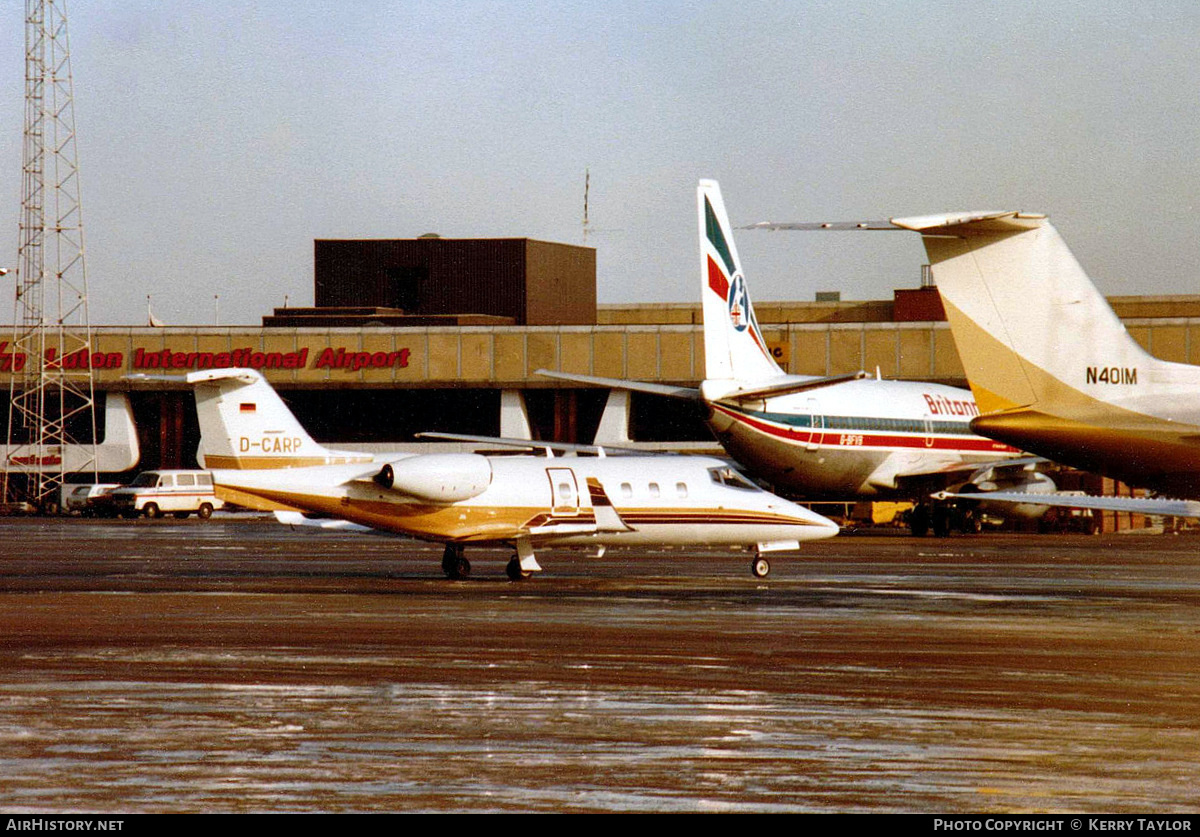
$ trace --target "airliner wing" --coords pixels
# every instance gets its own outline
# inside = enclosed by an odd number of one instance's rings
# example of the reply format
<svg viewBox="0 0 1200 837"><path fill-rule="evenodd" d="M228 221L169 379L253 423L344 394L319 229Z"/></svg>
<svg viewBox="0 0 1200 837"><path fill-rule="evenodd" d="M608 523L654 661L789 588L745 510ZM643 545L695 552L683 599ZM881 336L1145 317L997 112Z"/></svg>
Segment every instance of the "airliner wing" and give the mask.
<svg viewBox="0 0 1200 837"><path fill-rule="evenodd" d="M534 373L542 376L574 383L635 391L667 397L693 401L702 401L699 389L646 382L607 378L571 373L567 373L544 369L539 369Z"/></svg>
<svg viewBox="0 0 1200 837"><path fill-rule="evenodd" d="M1030 505L1040 505L1142 514L1160 516L1189 517L1200 517L1200 502L1159 498L1112 497L1103 496L1059 494L1033 494L1014 492L995 491L991 492L966 493L942 492L932 495L934 499L954 499L985 500L989 502L1006 502Z"/></svg>
<svg viewBox="0 0 1200 837"><path fill-rule="evenodd" d="M859 371L834 376L805 378L789 378L778 383L738 390L721 396L714 400L740 402L807 391L867 377L867 372ZM538 369L536 374L547 377L570 382L643 392L662 396L695 401L703 401L700 389L620 379L615 379Z"/></svg>
<svg viewBox="0 0 1200 837"><path fill-rule="evenodd" d="M742 402L808 391L838 384L867 377L867 373L863 371L838 375L807 379L791 380L769 385L739 390L722 396L715 400Z"/></svg>
<svg viewBox="0 0 1200 837"><path fill-rule="evenodd" d="M896 473L896 480L913 479L922 479L937 476L965 479L972 482L988 479L1006 472L1030 469L1037 465L1050 463L1045 457L1025 456L1007 459L999 459L989 462L979 462L957 461L922 469L917 469Z"/></svg>
<svg viewBox="0 0 1200 837"><path fill-rule="evenodd" d="M603 456L608 453L651 455L646 451L630 448L590 445L562 442L445 433L432 431L415 434L416 438L459 442L540 450L548 450L565 453L582 453Z"/></svg>

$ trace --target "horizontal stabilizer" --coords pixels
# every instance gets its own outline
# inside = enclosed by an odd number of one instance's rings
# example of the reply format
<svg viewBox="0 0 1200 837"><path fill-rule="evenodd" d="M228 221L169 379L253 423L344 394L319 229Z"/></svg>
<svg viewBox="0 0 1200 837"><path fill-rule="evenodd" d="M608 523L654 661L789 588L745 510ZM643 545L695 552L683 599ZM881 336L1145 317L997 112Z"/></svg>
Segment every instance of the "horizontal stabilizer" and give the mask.
<svg viewBox="0 0 1200 837"><path fill-rule="evenodd" d="M860 230L867 231L895 231L902 229L889 221L839 222L780 222L764 221L740 227L740 229L752 230L754 229L776 231L784 230L811 231L823 230L850 231Z"/></svg>
<svg viewBox="0 0 1200 837"><path fill-rule="evenodd" d="M965 499L992 502L1004 502L1131 513L1158 516L1189 517L1200 517L1200 502L1159 498L1145 498L1060 494L1034 494L1015 492L994 491L973 493L940 492L932 496L936 499Z"/></svg>
<svg viewBox="0 0 1200 837"><path fill-rule="evenodd" d="M986 232L991 233L1010 231L1017 232L1036 227L1045 219L1046 215L1007 211L974 211L917 216L897 217L884 221L842 222L760 222L743 227L743 229L810 231L916 231L928 235L963 235Z"/></svg>

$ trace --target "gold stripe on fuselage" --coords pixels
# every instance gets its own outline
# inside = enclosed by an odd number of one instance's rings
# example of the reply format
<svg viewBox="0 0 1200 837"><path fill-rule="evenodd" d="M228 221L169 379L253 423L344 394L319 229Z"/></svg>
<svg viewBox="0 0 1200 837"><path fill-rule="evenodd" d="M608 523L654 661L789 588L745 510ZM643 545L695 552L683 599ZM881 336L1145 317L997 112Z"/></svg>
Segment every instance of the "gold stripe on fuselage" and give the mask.
<svg viewBox="0 0 1200 837"><path fill-rule="evenodd" d="M581 509L578 515L553 514L543 508L470 505L441 506L305 494L292 490L254 487L235 489L223 485L220 490L239 494L243 505L253 498L261 503L274 504L267 507L330 515L377 529L437 541L464 541L505 540L531 536L535 527L538 535L553 537L555 525L596 525L592 509ZM638 508L617 510L630 526L716 524L816 526L814 522L778 513L749 510Z"/></svg>
<svg viewBox="0 0 1200 837"><path fill-rule="evenodd" d="M374 460L368 453L361 456L322 456L302 457L234 456L205 454L205 467L209 469L238 470L266 470L330 465L369 464Z"/></svg>

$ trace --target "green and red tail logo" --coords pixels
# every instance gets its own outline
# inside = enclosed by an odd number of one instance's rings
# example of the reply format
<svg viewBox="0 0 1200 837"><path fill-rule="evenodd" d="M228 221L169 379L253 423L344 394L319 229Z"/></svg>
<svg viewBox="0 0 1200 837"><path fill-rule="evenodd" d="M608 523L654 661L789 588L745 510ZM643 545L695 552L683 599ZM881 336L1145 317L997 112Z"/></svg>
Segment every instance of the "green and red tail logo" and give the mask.
<svg viewBox="0 0 1200 837"><path fill-rule="evenodd" d="M730 323L736 332L740 333L749 330L754 341L765 355L770 359L770 353L767 349L756 319L744 278L738 269L724 233L707 197L705 197L705 230L707 239L719 257L719 262L709 254L707 258L708 287L726 303Z"/></svg>

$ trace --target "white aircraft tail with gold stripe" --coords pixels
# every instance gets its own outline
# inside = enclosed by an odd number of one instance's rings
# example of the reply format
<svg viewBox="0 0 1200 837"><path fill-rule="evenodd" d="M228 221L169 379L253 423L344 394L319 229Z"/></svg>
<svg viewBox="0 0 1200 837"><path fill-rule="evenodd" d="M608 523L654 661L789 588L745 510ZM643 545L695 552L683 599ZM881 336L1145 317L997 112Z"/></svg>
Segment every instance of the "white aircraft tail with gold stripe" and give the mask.
<svg viewBox="0 0 1200 837"><path fill-rule="evenodd" d="M199 371L186 376L187 383L193 384L203 446L196 456L201 466L210 469L255 470L338 464L370 463L374 458L369 454L331 450L314 441L270 385L255 370L234 368Z"/></svg>
<svg viewBox="0 0 1200 837"><path fill-rule="evenodd" d="M1088 411L1098 403L1165 417L1180 406L1170 396L1191 393L1200 382L1200 368L1161 360L1149 355L1132 337L1045 216L1013 212L994 212L892 219L895 225L921 233L962 361L982 414L1033 406L1045 412L1073 415Z"/></svg>
<svg viewBox="0 0 1200 837"><path fill-rule="evenodd" d="M1045 216L1015 212L984 212L892 219L892 224L921 234L967 376L982 414L971 423L976 431L1066 464L1115 476L1127 482L1195 496L1200 483L1200 367L1154 358L1134 340Z"/></svg>

